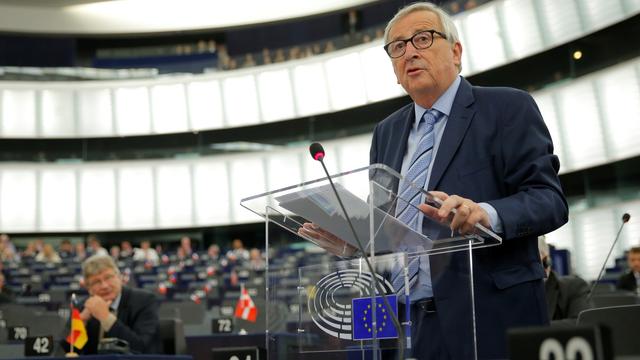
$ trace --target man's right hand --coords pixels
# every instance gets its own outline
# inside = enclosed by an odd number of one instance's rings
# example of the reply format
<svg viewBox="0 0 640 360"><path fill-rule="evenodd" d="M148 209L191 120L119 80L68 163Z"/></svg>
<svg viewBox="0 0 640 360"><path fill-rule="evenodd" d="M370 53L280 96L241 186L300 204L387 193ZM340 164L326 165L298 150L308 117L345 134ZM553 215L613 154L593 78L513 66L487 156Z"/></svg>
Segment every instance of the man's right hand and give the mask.
<svg viewBox="0 0 640 360"><path fill-rule="evenodd" d="M90 317L93 317L100 321L106 319L110 314L109 307L112 301L106 301L97 295L93 295L85 301L83 313L88 310ZM82 313L81 316L82 319Z"/></svg>
<svg viewBox="0 0 640 360"><path fill-rule="evenodd" d="M302 227L298 229L298 234L308 238L313 239L316 244L332 254L343 257L349 257L354 255L358 250L357 248L347 243L343 240L328 232L322 229L318 225L311 223L304 223Z"/></svg>

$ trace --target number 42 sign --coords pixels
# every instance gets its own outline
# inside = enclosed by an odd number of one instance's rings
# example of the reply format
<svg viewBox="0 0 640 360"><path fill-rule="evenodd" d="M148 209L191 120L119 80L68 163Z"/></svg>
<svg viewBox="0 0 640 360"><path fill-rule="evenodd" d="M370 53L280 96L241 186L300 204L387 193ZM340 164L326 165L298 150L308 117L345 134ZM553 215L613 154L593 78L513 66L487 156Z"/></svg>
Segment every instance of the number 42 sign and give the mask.
<svg viewBox="0 0 640 360"><path fill-rule="evenodd" d="M25 341L25 356L48 356L52 354L53 344L53 336L36 336L34 337L27 337Z"/></svg>

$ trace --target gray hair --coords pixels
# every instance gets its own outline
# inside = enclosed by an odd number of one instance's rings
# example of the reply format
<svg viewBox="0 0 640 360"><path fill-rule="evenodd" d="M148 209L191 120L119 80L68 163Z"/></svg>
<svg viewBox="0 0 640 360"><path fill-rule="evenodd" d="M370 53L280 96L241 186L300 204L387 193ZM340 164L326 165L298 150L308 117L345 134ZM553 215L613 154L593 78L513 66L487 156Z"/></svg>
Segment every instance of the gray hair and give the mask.
<svg viewBox="0 0 640 360"><path fill-rule="evenodd" d="M113 269L116 274L120 274L119 268L117 266L114 260L110 256L106 255L94 255L85 260L82 266L83 274L85 281L90 277L98 274L107 269Z"/></svg>
<svg viewBox="0 0 640 360"><path fill-rule="evenodd" d="M400 9L388 23L384 32L384 40L385 44L389 42L389 35L390 29L394 26L396 22L410 14L417 11L428 11L436 14L442 26L442 31L446 36L448 41L452 44L459 42L459 38L457 30L451 16L438 6L428 2L417 2Z"/></svg>

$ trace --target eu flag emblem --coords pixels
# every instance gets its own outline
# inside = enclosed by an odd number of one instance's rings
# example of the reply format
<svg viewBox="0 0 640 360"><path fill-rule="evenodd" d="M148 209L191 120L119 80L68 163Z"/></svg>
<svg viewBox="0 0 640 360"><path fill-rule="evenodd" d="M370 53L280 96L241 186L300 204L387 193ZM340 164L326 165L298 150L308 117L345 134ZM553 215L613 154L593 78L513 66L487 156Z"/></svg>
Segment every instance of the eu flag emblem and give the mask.
<svg viewBox="0 0 640 360"><path fill-rule="evenodd" d="M373 327L372 320L373 316L372 301L372 297L365 297L361 298L356 298L352 299L352 330L353 340L368 340L373 339ZM391 315L386 307L382 296L375 297L375 306L376 328L377 332L376 336L378 339L391 338L397 338L398 335L393 323ZM387 299L396 318L398 313L397 304L397 297L394 293L393 295L387 295Z"/></svg>

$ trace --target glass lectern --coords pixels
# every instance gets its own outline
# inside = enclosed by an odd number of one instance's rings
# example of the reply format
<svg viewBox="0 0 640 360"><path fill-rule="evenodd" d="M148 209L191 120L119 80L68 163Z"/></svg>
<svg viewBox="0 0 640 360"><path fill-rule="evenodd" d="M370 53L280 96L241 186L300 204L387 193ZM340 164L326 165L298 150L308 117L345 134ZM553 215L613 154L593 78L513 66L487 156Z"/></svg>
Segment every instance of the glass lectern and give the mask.
<svg viewBox="0 0 640 360"><path fill-rule="evenodd" d="M414 231L395 217L397 207L413 206L409 197L420 196L423 203L439 208L439 201L415 184L407 183L400 174L385 165L376 164L331 176L336 191L326 177L249 197L241 201L241 205L265 219L267 239L266 300L266 346L269 359L301 358L331 351L331 358L396 358L418 344L438 339L457 349L466 358L474 358L476 353L472 253L477 248L499 245L502 238L480 225L472 236L455 234L444 224L421 214L421 232ZM433 294L438 311L439 325L431 328L455 327L460 339L445 339L427 334L412 339L410 301ZM269 232L271 224L319 245L292 259L270 255ZM303 235L298 230L306 223L312 224L322 238ZM401 184L412 189L403 198L396 194ZM344 206L345 214L336 196L337 191ZM282 339L296 339L288 343Z"/></svg>

